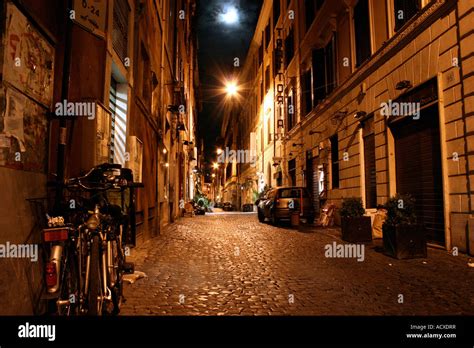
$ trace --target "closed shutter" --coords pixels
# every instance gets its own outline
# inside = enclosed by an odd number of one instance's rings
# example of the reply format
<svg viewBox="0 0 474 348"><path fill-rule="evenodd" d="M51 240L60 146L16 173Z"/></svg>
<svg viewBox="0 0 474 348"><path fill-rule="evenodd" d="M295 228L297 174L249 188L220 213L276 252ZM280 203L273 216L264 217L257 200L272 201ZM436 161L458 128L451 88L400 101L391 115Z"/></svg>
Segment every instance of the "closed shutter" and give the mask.
<svg viewBox="0 0 474 348"><path fill-rule="evenodd" d="M312 165L312 173L313 177L312 182L312 193L313 205L315 209L315 211L319 212L319 194L320 196L319 187L319 171L318 167L319 163L319 159L317 158L313 158Z"/></svg>
<svg viewBox="0 0 474 348"><path fill-rule="evenodd" d="M425 225L429 241L444 245L445 238L444 231L444 211L441 154L440 148L439 125L437 104L422 111L420 120L415 120L408 118L393 125L395 144L397 188L398 193L407 193L416 199L415 208L419 222Z"/></svg>
<svg viewBox="0 0 474 348"><path fill-rule="evenodd" d="M375 208L377 204L376 179L376 169L375 146L375 136L373 126L373 116L364 123L363 135L364 147L364 161L365 183L365 190L366 208Z"/></svg>
<svg viewBox="0 0 474 348"><path fill-rule="evenodd" d="M128 0L114 0L113 18L113 22L112 41L113 47L122 61L123 63L128 54L128 22L129 18L130 8L128 4Z"/></svg>

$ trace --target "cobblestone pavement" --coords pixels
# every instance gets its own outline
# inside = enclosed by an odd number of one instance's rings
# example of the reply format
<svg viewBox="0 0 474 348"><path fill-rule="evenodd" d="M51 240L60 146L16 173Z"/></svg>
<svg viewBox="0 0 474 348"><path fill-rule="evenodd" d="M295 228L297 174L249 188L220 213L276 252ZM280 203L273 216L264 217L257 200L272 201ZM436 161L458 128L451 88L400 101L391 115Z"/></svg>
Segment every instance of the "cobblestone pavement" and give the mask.
<svg viewBox="0 0 474 348"><path fill-rule="evenodd" d="M278 227L258 222L255 214L242 214L216 214L184 218L165 228L161 235L132 250L129 260L135 262L135 269L146 273L147 277L125 286L126 302L123 306L122 315L447 315L474 314L474 269L467 266L468 259L465 255L453 256L444 250L428 248L428 259L396 260L381 253L380 240L366 246L364 262L359 262L354 258L325 258L325 244L342 243L339 230L304 227L293 229L289 226Z"/></svg>

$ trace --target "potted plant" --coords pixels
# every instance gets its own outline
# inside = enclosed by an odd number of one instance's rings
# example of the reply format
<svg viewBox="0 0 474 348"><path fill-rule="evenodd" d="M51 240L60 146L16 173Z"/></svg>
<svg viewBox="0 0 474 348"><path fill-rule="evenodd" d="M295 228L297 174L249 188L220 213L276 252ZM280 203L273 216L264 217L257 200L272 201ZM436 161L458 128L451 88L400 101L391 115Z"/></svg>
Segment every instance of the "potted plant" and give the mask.
<svg viewBox="0 0 474 348"><path fill-rule="evenodd" d="M426 235L423 225L418 223L415 211L415 201L410 195L397 195L388 200L385 206L387 211L387 217L382 227L383 235L383 241L385 253L390 256L400 259L421 258L427 257Z"/></svg>
<svg viewBox="0 0 474 348"><path fill-rule="evenodd" d="M362 202L360 198L347 198L342 201L342 206L340 210L341 220L342 239L349 242L358 243L368 242L372 241L372 235L371 220L370 216L364 216L365 212Z"/></svg>

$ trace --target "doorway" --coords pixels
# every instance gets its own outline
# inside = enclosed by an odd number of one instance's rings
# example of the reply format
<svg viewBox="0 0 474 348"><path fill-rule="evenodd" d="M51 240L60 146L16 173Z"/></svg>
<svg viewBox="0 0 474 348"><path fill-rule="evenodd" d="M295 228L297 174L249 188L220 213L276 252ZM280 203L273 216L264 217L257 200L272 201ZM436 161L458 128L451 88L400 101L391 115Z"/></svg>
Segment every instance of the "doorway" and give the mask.
<svg viewBox="0 0 474 348"><path fill-rule="evenodd" d="M395 143L396 180L397 192L401 194L410 194L415 200L415 210L419 222L425 225L428 241L441 245L445 245L445 235L442 166L439 122L438 103L421 110L420 120L415 120L410 116L395 122L391 126Z"/></svg>

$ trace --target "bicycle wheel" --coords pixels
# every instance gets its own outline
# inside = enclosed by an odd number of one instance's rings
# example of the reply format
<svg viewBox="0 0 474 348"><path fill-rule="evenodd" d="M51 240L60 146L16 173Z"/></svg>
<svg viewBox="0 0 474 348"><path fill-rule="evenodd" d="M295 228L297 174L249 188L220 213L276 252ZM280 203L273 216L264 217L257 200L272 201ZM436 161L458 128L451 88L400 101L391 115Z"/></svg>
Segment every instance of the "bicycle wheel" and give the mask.
<svg viewBox="0 0 474 348"><path fill-rule="evenodd" d="M88 307L88 315L93 315L97 316L102 314L102 304L103 300L101 274L100 263L100 256L99 252L100 246L100 239L97 235L92 238L91 253L89 280Z"/></svg>
<svg viewBox="0 0 474 348"><path fill-rule="evenodd" d="M66 249L66 255L64 255L64 260L61 271L60 301L65 303L57 303L58 315L69 316L73 315L77 315L78 303L78 277L77 264L74 253L71 249ZM68 303L65 301L69 301Z"/></svg>

